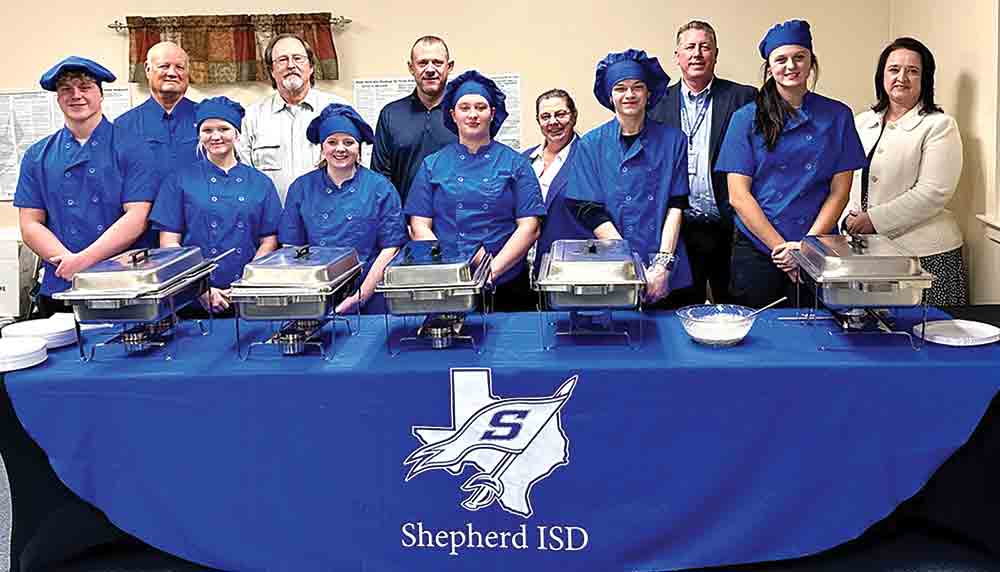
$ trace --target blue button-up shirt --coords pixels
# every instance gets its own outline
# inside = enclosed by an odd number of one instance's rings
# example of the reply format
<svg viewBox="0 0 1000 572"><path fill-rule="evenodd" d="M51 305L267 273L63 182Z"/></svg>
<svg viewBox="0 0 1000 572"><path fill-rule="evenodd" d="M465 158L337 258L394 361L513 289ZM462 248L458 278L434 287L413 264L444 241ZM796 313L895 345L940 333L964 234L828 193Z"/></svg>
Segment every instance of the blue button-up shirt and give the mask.
<svg viewBox="0 0 1000 572"><path fill-rule="evenodd" d="M331 247L354 247L367 271L382 249L402 246L408 239L399 197L387 178L359 165L354 176L339 186L330 178L325 168L316 169L296 179L290 186L279 227L279 240L286 245L308 245Z"/></svg>
<svg viewBox="0 0 1000 572"><path fill-rule="evenodd" d="M513 149L499 142L493 141L472 153L461 143L451 144L426 158L414 180L406 203L405 214L430 218L434 220L433 230L439 241L448 245L456 245L459 256L471 256L480 242L495 257L515 232L518 218L533 216L543 216L546 212L537 178L529 162ZM523 270L525 261L522 256L505 274L497 278L496 283L501 284L513 279Z"/></svg>
<svg viewBox="0 0 1000 572"><path fill-rule="evenodd" d="M754 120L757 108L755 102L744 106L733 115L715 167L715 171L741 174L752 178L751 193L768 219L785 241L800 241L811 227L830 192L830 185L834 174L863 168L866 160L850 109L842 103L808 91L798 113L787 118L782 132L773 151L768 150L762 134L754 131ZM735 225L763 252L770 253L770 249L747 228L738 216ZM823 231L832 232L834 227Z"/></svg>
<svg viewBox="0 0 1000 572"><path fill-rule="evenodd" d="M712 107L711 84L696 95L691 92L683 80L680 87L681 127L687 136L689 145L689 162L693 153L697 160L694 170L689 166L690 207L684 211L686 216L713 222L719 221L721 217L716 203L712 184L710 158L710 137L712 117Z"/></svg>
<svg viewBox="0 0 1000 572"><path fill-rule="evenodd" d="M227 172L206 159L200 159L197 163L188 165L164 180L150 215L151 226L154 230L181 233L181 245L200 247L205 257L212 257L231 249L236 251L220 261L210 280L213 287L228 288L232 282L241 278L244 266L253 259L262 238L276 235L281 212L281 205L274 184L266 175L244 164L238 164Z"/></svg>
<svg viewBox="0 0 1000 572"><path fill-rule="evenodd" d="M46 226L70 252L79 252L94 242L124 214L123 204L133 202L153 202L159 183L159 178L148 149L141 141L115 129L107 119L103 119L82 146L66 127L32 145L23 157L13 203L15 207L41 209L46 212ZM42 294L49 295L66 290L71 284L55 275L55 266L45 261L45 274L41 289Z"/></svg>
<svg viewBox="0 0 1000 572"><path fill-rule="evenodd" d="M581 138L577 158L573 165L567 196L572 199L603 204L620 234L644 260L648 261L650 254L660 251L662 233L670 200L674 197L685 197L689 194L686 138L681 131L647 118L643 129L634 143L626 150L617 119L613 119L591 131ZM678 240L675 253L676 261L669 278L669 288L673 290L689 286L693 282L683 240Z"/></svg>
<svg viewBox="0 0 1000 572"><path fill-rule="evenodd" d="M428 110L414 92L410 95L386 105L380 113L376 127L371 163L371 168L389 178L404 202L413 180L421 164L426 157L451 143L457 142L457 136L443 125L443 115L444 111L440 105Z"/></svg>
<svg viewBox="0 0 1000 572"><path fill-rule="evenodd" d="M115 127L129 132L147 143L160 168L167 174L177 172L180 168L196 162L198 158L196 152L198 138L195 120L194 102L184 96L168 114L157 101L151 98L121 115L114 122Z"/></svg>

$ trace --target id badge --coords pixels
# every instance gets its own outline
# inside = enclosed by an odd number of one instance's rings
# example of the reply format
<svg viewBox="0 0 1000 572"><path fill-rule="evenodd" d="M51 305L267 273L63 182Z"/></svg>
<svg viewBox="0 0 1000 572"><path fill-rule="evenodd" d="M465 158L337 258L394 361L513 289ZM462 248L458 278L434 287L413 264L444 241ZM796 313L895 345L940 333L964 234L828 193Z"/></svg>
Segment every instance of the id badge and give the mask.
<svg viewBox="0 0 1000 572"><path fill-rule="evenodd" d="M694 151L689 151L688 156L688 174L692 176L697 174L698 170L698 153Z"/></svg>

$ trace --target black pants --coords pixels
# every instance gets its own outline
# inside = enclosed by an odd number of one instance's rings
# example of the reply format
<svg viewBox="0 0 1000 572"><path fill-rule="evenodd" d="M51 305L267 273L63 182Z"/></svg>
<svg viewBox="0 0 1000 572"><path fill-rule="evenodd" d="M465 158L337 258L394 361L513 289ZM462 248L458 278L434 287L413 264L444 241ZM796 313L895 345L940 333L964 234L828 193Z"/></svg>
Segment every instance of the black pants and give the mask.
<svg viewBox="0 0 1000 572"><path fill-rule="evenodd" d="M787 274L776 266L768 253L761 252L741 231L735 229L732 250L731 278L729 292L733 303L755 308L760 308L783 296L787 296L788 300L780 305L786 307L798 305L803 307L812 305L814 297L812 287L804 284L799 287L791 281Z"/></svg>
<svg viewBox="0 0 1000 572"><path fill-rule="evenodd" d="M496 286L494 297L493 312L523 312L537 310L537 294L531 289L530 280L530 269L526 264L521 272L512 280Z"/></svg>
<svg viewBox="0 0 1000 572"><path fill-rule="evenodd" d="M724 222L707 222L685 217L681 229L681 238L684 242L691 269L693 281L692 286L675 291L668 296L668 300L677 307L704 303L708 297L708 286L711 287L712 301L716 303L729 303L730 267L732 254L733 226Z"/></svg>
<svg viewBox="0 0 1000 572"><path fill-rule="evenodd" d="M49 296L39 294L37 298L37 311L30 317L37 318L47 318L56 313L65 312L72 312L72 307L64 302L54 299Z"/></svg>

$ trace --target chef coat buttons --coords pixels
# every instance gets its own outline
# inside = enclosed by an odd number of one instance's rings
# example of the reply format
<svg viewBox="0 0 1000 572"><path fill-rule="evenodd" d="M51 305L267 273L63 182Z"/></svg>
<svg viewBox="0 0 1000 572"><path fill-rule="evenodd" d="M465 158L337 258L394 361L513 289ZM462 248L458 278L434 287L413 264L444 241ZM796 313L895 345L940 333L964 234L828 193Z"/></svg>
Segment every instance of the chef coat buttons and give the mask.
<svg viewBox="0 0 1000 572"><path fill-rule="evenodd" d="M775 198L779 200L780 200L784 197L783 193L779 192L775 194Z"/></svg>
<svg viewBox="0 0 1000 572"><path fill-rule="evenodd" d="M95 197L92 197L91 201L96 204L97 203L99 202L99 198L97 196L93 196Z"/></svg>
<svg viewBox="0 0 1000 572"><path fill-rule="evenodd" d="M96 227L98 231L103 231L105 227L103 226L105 225L99 225Z"/></svg>
<svg viewBox="0 0 1000 572"><path fill-rule="evenodd" d="M320 242L320 246L326 246L326 244L327 244L325 240L321 240Z"/></svg>
<svg viewBox="0 0 1000 572"><path fill-rule="evenodd" d="M457 205L458 208L460 209L464 208L463 203L459 202Z"/></svg>
<svg viewBox="0 0 1000 572"><path fill-rule="evenodd" d="M489 181L489 180L488 176L487 178L484 178L483 181L485 183Z"/></svg>
<svg viewBox="0 0 1000 572"><path fill-rule="evenodd" d="M485 158L488 159L490 158L490 154L488 152L486 155L485 153Z"/></svg>
<svg viewBox="0 0 1000 572"><path fill-rule="evenodd" d="M457 181L460 183L464 182L464 177L461 177L461 176L457 178Z"/></svg>
<svg viewBox="0 0 1000 572"><path fill-rule="evenodd" d="M243 195L239 196L238 197L238 201L241 202L245 202L245 196L241 196Z"/></svg>
<svg viewBox="0 0 1000 572"><path fill-rule="evenodd" d="M216 228L218 227L218 223L216 221L212 221L210 224L211 228L215 229Z"/></svg>
<svg viewBox="0 0 1000 572"><path fill-rule="evenodd" d="M245 226L243 222L241 221L237 222L237 228L243 229Z"/></svg>
<svg viewBox="0 0 1000 572"><path fill-rule="evenodd" d="M67 205L72 206L75 204L75 201L71 199L70 199L68 200L67 201Z"/></svg>
<svg viewBox="0 0 1000 572"><path fill-rule="evenodd" d="M217 182L217 178L214 176L210 178L210 180L212 183L216 183Z"/></svg>
<svg viewBox="0 0 1000 572"><path fill-rule="evenodd" d="M217 254L218 252L219 251L215 248L212 248L210 252L212 254Z"/></svg>
<svg viewBox="0 0 1000 572"><path fill-rule="evenodd" d="M212 202L218 202L218 197L216 196L212 196L211 199Z"/></svg>
<svg viewBox="0 0 1000 572"><path fill-rule="evenodd" d="M813 137L811 134L807 134L805 137L805 140L808 141L812 141Z"/></svg>
<svg viewBox="0 0 1000 572"><path fill-rule="evenodd" d="M648 200L650 201L654 200L654 196L651 194L649 195L648 196Z"/></svg>
<svg viewBox="0 0 1000 572"><path fill-rule="evenodd" d="M242 248L236 248L236 254L242 254Z"/></svg>
<svg viewBox="0 0 1000 572"><path fill-rule="evenodd" d="M329 188L327 188L326 191L327 194L332 194L333 190Z"/></svg>
<svg viewBox="0 0 1000 572"><path fill-rule="evenodd" d="M630 195L628 195L625 197L626 201L630 201L632 200L632 196Z"/></svg>
<svg viewBox="0 0 1000 572"><path fill-rule="evenodd" d="M483 203L482 208L482 210L486 210L488 209L488 205L487 203Z"/></svg>
<svg viewBox="0 0 1000 572"><path fill-rule="evenodd" d="M236 181L237 183L241 183L243 180L242 178L238 177L237 176Z"/></svg>
<svg viewBox="0 0 1000 572"><path fill-rule="evenodd" d="M807 163L805 166L806 170L811 170L814 168L814 164L812 163Z"/></svg>
<svg viewBox="0 0 1000 572"><path fill-rule="evenodd" d="M88 169L88 171L91 175L92 174L96 173L96 169L92 167Z"/></svg>
<svg viewBox="0 0 1000 572"><path fill-rule="evenodd" d="M777 167L780 168L778 169L783 171L787 169L787 165L783 164L781 164Z"/></svg>
<svg viewBox="0 0 1000 572"><path fill-rule="evenodd" d="M93 146L97 146L97 141L92 141L91 144Z"/></svg>
<svg viewBox="0 0 1000 572"><path fill-rule="evenodd" d="M325 212L322 216L323 219L326 220L328 219L329 215L326 213Z"/></svg>
<svg viewBox="0 0 1000 572"><path fill-rule="evenodd" d="M347 216L347 220L349 220L349 221L353 219L353 215L349 214Z"/></svg>
<svg viewBox="0 0 1000 572"><path fill-rule="evenodd" d="M66 142L65 147L66 149L70 149L71 148L71 144L67 143Z"/></svg>
<svg viewBox="0 0 1000 572"><path fill-rule="evenodd" d="M627 173L628 169L627 167L622 167L622 173Z"/></svg>
<svg viewBox="0 0 1000 572"><path fill-rule="evenodd" d="M65 172L64 174L65 178L69 178L71 177L71 173L69 172Z"/></svg>
<svg viewBox="0 0 1000 572"><path fill-rule="evenodd" d="M466 156L465 155L461 155L458 157L462 160L465 160L466 158Z"/></svg>

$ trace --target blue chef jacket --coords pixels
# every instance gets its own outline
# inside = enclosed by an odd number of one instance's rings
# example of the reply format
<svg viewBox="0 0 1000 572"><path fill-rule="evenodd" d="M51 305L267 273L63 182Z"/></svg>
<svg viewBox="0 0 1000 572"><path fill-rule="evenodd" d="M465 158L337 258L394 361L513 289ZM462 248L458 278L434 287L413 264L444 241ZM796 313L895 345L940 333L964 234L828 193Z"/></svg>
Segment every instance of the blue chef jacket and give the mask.
<svg viewBox="0 0 1000 572"><path fill-rule="evenodd" d="M572 176L566 197L573 199L604 204L616 228L647 264L650 254L660 250L662 232L670 198L688 196L687 145L683 132L647 118L643 129L632 146L625 150L617 119L613 119L587 133L579 142L578 156L572 166ZM669 277L669 289L674 290L690 286L692 278L683 240L677 239L675 266Z"/></svg>
<svg viewBox="0 0 1000 572"><path fill-rule="evenodd" d="M471 256L480 241L494 257L515 232L518 218L533 216L543 217L546 212L537 178L527 160L510 147L492 140L473 154L461 143L450 144L425 159L412 183L405 209L405 215L433 218L433 232L443 244L456 245L460 256ZM496 284L502 284L518 276L525 268L522 256L504 275L496 279Z"/></svg>
<svg viewBox="0 0 1000 572"><path fill-rule="evenodd" d="M174 173L184 166L197 162L198 158L196 151L198 140L197 130L195 122L195 103L184 96L168 115L158 102L151 98L121 115L114 122L115 127L127 131L145 142L152 152L160 168L167 173Z"/></svg>
<svg viewBox="0 0 1000 572"><path fill-rule="evenodd" d="M14 207L46 210L46 225L68 250L78 253L93 243L124 214L123 204L133 202L153 202L159 185L159 178L148 149L135 137L115 129L105 117L82 146L68 129L64 128L32 145L23 157L14 199ZM70 283L55 275L55 266L45 261L45 274L40 292L48 296L69 289Z"/></svg>
<svg viewBox="0 0 1000 572"><path fill-rule="evenodd" d="M338 187L330 178L325 168L319 168L297 178L290 186L279 227L279 240L286 245L306 245L337 247L354 247L364 265L366 273L382 249L402 246L408 239L399 196L387 178L362 166L358 166L355 175Z"/></svg>
<svg viewBox="0 0 1000 572"><path fill-rule="evenodd" d="M773 151L768 151L762 134L754 131L756 103L750 103L738 110L732 117L715 168L719 172L738 173L752 178L751 193L770 222L786 241L800 241L811 227L830 192L830 183L835 174L862 168L866 160L850 109L842 103L807 91L799 113L787 118L782 132ZM737 215L735 222L740 231L749 238L760 251L770 254L770 249L751 232Z"/></svg>
<svg viewBox="0 0 1000 572"><path fill-rule="evenodd" d="M232 282L241 278L244 266L253 259L263 237L276 235L281 212L281 204L273 183L265 174L240 162L227 173L207 159L201 159L196 163L188 165L164 180L150 216L151 226L158 231L181 233L181 245L200 247L205 258L213 257L235 247L235 252L220 261L210 280L212 287L228 288Z"/></svg>

